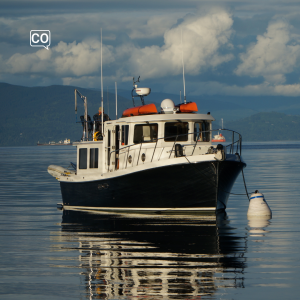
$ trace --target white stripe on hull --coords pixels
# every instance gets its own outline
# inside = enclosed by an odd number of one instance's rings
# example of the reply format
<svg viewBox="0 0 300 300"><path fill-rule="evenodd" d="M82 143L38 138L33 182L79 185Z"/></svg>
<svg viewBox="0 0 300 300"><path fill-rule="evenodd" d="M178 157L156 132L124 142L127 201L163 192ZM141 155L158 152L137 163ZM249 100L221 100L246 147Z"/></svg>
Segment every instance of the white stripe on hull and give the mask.
<svg viewBox="0 0 300 300"><path fill-rule="evenodd" d="M112 207L97 207L77 206L71 206L65 205L62 207L66 210L92 210L97 211L118 212L135 212L139 211L150 212L155 212L159 211L164 212L191 212L200 211L198 212L205 211L214 211L217 209L214 207L203 207L183 208L137 208L139 207L132 208Z"/></svg>

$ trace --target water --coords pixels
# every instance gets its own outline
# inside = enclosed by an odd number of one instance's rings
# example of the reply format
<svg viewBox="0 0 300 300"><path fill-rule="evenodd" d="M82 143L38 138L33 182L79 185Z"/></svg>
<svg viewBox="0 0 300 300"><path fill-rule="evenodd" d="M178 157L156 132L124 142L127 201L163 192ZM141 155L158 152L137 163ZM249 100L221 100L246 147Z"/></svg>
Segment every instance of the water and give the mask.
<svg viewBox="0 0 300 300"><path fill-rule="evenodd" d="M271 220L247 220L248 201L246 196L230 196L226 215L163 216L159 215L113 215L64 212L56 209L56 204L61 202L59 183L46 172L48 164L55 164L67 167L70 161L75 161L75 148L66 146L56 147L34 147L0 148L1 161L0 168L0 299L278 299L297 299L300 289L299 282L300 210L299 199L300 143L245 143L242 155L247 164L245 175L249 192L257 189L263 193L274 214ZM238 194L244 193L243 182L240 176L232 192Z"/></svg>

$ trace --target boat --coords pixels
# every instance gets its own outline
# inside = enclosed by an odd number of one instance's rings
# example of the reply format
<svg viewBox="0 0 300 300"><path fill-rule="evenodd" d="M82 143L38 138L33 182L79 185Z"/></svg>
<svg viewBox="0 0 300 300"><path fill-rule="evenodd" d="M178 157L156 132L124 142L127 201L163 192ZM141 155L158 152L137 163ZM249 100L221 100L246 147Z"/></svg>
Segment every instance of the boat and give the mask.
<svg viewBox="0 0 300 300"><path fill-rule="evenodd" d="M218 143L222 142L220 143L226 142L226 140L222 133L217 132L219 133L216 135L214 135L213 139L212 137L212 142L220 142ZM223 118L221 119L222 125L221 131L222 129L223 131Z"/></svg>
<svg viewBox="0 0 300 300"><path fill-rule="evenodd" d="M212 137L212 142L226 142L226 140L224 136L223 137L222 133L218 133L217 135L214 135L213 139Z"/></svg>
<svg viewBox="0 0 300 300"><path fill-rule="evenodd" d="M62 195L62 206L64 210L93 210L105 212L180 213L207 212L225 210L231 190L236 179L241 171L246 165L241 156L242 147L240 134L231 130L233 140L227 145L212 145L212 122L216 119L209 113L198 113L197 103L187 102L177 105L170 99L165 99L161 102L160 109L156 109L155 105L144 105L144 99L150 92L150 88L139 88L135 84L132 93L134 103L134 97L140 97L142 101L142 106L129 109L124 112L121 118L114 120L99 118L91 121L87 113L87 99L79 93L84 102L85 114L82 118L83 132L81 141L72 143L77 149L77 160L72 169L54 165L48 166L48 172L59 181ZM77 102L75 89L75 102Z"/></svg>
<svg viewBox="0 0 300 300"><path fill-rule="evenodd" d="M63 142L62 140L57 143L54 141L52 141L48 143L42 143L38 142L37 145L40 146L53 146L72 145L71 141L69 141L71 140L66 138Z"/></svg>

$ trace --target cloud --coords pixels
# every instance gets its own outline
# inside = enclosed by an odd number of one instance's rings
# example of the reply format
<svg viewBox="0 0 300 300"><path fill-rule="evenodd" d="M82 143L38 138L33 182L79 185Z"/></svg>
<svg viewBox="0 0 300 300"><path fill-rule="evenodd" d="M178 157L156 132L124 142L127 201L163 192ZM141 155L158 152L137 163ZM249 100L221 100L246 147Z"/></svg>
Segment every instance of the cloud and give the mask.
<svg viewBox="0 0 300 300"><path fill-rule="evenodd" d="M173 15L169 15L161 14L163 15L158 15L150 16L148 20L143 24L142 25L138 24L134 27L131 28L129 35L131 39L143 39L147 38L148 39L154 37L163 36L166 31L167 30L176 23L176 20Z"/></svg>
<svg viewBox="0 0 300 300"><path fill-rule="evenodd" d="M5 64L5 71L12 74L30 73L31 74L42 74L50 76L75 76L75 77L87 75L93 75L99 71L101 63L101 45L98 40L91 39L78 43L74 42L69 44L61 42L56 46L48 50L42 49L38 50L36 53L24 54L16 53L9 58ZM106 65L110 63L114 60L112 53L112 47L103 45L102 50Z"/></svg>
<svg viewBox="0 0 300 300"><path fill-rule="evenodd" d="M103 45L103 58L104 66L110 66L114 71L114 76L122 80L134 76L140 75L145 79L176 75L182 73L182 48L184 53L185 69L187 74L197 75L205 68L213 68L233 58L232 54L221 54L220 48L224 47L231 48L230 37L232 33L231 27L233 22L230 14L223 10L211 12L203 16L188 16L179 24L165 31L164 36L164 45L160 47L156 45L140 47L129 40L120 45L113 46ZM62 41L48 51L41 49L35 53L25 54L16 53L7 60L5 71L12 74L33 73L49 74L47 76L60 76L65 78L98 75L100 68L100 41L94 38L90 38L80 42L66 43ZM160 24L172 26L171 20L164 20L160 16L148 19L149 29L149 34L156 35ZM132 31L133 37L141 37L140 31ZM183 43L181 46L181 31L183 38Z"/></svg>
<svg viewBox="0 0 300 300"><path fill-rule="evenodd" d="M271 14L260 15L256 18L246 15L238 17L236 10L234 16L224 8L213 8L202 5L197 13L196 8L193 14L183 15L191 10L173 10L166 12L134 10L127 13L116 9L109 13L95 11L81 14L72 12L57 14L27 15L10 18L4 15L0 19L0 53L0 80L7 82L28 85L41 85L56 84L75 85L85 87L99 87L100 77L100 28L103 28L103 70L105 85L112 85L117 80L119 88L128 88L128 82L140 75L143 83L147 78L146 86L150 82L153 89L168 92L180 89L182 85L182 48L184 56L187 90L194 94L243 95L284 95L295 96L300 94L298 81L300 74L297 68L300 54L300 36L297 12L283 15L290 22L277 18L269 22ZM52 42L49 50L33 48L29 47L29 31L34 28L45 28L51 30ZM181 43L181 31L183 38L183 47Z"/></svg>
<svg viewBox="0 0 300 300"><path fill-rule="evenodd" d="M294 70L300 56L300 49L299 36L291 34L291 27L285 20L278 20L270 23L264 35L258 35L256 44L251 45L248 49L246 53L241 54L242 63L237 68L235 72L238 75L248 75L254 77L263 76L267 82L274 84L283 84L286 80L285 74L290 73Z"/></svg>
<svg viewBox="0 0 300 300"><path fill-rule="evenodd" d="M56 73L61 75L65 75L69 74L77 76L88 75L94 74L98 72L101 64L101 44L98 40L91 39L77 44L75 42L68 44L61 42L53 49L53 52L56 52L56 57L54 61L54 65ZM112 54L112 47L103 45L102 49L103 55L106 65L114 61L114 58Z"/></svg>
<svg viewBox="0 0 300 300"><path fill-rule="evenodd" d="M161 47L155 45L142 48L135 48L130 59L130 65L135 67L131 69L136 73L143 74L143 78L148 78L161 77L180 74L182 71L182 52L184 56L185 70L188 74L196 75L200 73L202 69L217 66L232 59L233 54L221 54L220 48L225 47L231 48L230 39L232 33L231 29L233 22L230 14L222 9L218 11L212 11L204 16L188 16L177 26L166 31L164 35L164 45ZM183 43L181 44L181 31Z"/></svg>

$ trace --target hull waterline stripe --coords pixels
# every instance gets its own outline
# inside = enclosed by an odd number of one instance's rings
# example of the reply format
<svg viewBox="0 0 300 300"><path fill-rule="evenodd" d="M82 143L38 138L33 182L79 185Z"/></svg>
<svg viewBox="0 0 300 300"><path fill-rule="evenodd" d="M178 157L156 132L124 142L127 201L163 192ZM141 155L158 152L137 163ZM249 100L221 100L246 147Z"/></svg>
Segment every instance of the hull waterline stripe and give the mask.
<svg viewBox="0 0 300 300"><path fill-rule="evenodd" d="M76 209L93 210L112 211L214 211L217 209L214 207L194 208L131 208L111 207L97 207L77 206L72 206L64 205L62 206L66 209Z"/></svg>

